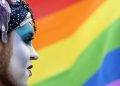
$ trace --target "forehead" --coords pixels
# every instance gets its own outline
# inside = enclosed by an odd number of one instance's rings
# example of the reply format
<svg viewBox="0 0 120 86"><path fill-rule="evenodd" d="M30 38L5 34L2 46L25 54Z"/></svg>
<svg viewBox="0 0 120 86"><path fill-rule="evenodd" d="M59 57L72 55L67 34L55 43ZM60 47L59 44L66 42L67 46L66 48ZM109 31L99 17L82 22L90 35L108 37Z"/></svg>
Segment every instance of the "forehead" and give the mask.
<svg viewBox="0 0 120 86"><path fill-rule="evenodd" d="M26 23L28 24L24 24L23 26L17 28L16 31L18 34L19 35L22 37L25 37L27 35L34 35L34 30L32 25L30 24L32 23Z"/></svg>

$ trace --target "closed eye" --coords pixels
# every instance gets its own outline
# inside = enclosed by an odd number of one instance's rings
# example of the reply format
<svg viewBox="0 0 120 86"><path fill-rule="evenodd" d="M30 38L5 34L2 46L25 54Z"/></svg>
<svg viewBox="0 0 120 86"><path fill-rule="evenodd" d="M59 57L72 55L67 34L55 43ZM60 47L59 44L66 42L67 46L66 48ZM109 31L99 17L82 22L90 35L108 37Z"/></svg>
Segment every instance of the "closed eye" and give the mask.
<svg viewBox="0 0 120 86"><path fill-rule="evenodd" d="M34 38L32 37L27 37L23 40L26 44L31 45L31 43Z"/></svg>
<svg viewBox="0 0 120 86"><path fill-rule="evenodd" d="M34 37L34 31L30 23L23 25L20 29L16 29L16 31L19 35L24 43L27 45L32 45L33 35Z"/></svg>

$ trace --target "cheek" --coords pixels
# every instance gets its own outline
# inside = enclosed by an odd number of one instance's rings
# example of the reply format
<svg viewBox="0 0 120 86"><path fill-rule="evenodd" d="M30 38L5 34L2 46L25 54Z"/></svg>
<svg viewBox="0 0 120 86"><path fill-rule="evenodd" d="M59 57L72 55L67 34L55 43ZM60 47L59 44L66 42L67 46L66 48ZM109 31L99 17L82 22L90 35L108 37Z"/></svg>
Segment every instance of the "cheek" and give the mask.
<svg viewBox="0 0 120 86"><path fill-rule="evenodd" d="M13 41L14 45L13 46L13 52L12 56L13 60L17 62L18 66L19 65L21 66L19 67L26 68L28 62L30 58L30 51L28 47L27 48L27 44L26 46L24 42L23 44L23 41L19 38L15 38Z"/></svg>
<svg viewBox="0 0 120 86"><path fill-rule="evenodd" d="M26 64L29 59L30 58L28 58L30 53L28 49L26 49L26 47L21 45L18 45L14 46L13 50L14 54L13 52L13 57L14 57L16 61L19 61L17 62L23 66L26 66Z"/></svg>
<svg viewBox="0 0 120 86"><path fill-rule="evenodd" d="M13 52L10 64L10 68L11 74L14 75L12 76L16 78L15 79L21 80L22 78L23 80L26 75L26 69L29 62L29 58L28 57L30 56L30 52L29 51L25 45L21 43L17 43L19 44L15 44L13 48Z"/></svg>
<svg viewBox="0 0 120 86"><path fill-rule="evenodd" d="M16 81L19 83L22 82L27 82L28 77L28 73L26 73L26 69L28 64L30 60L30 50L22 41L19 36L20 35L14 34L13 39L13 43L12 56L10 60L9 66L8 69L9 72L15 80ZM22 84L21 86L23 86Z"/></svg>

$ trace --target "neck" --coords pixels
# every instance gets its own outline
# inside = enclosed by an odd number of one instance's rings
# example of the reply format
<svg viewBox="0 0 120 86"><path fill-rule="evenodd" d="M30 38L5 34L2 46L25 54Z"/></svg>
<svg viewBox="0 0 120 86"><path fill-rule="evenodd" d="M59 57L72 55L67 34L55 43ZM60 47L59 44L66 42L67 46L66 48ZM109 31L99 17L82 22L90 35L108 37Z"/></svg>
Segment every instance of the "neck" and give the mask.
<svg viewBox="0 0 120 86"><path fill-rule="evenodd" d="M17 86L13 83L15 82L10 78L8 74L2 74L0 77L0 86Z"/></svg>

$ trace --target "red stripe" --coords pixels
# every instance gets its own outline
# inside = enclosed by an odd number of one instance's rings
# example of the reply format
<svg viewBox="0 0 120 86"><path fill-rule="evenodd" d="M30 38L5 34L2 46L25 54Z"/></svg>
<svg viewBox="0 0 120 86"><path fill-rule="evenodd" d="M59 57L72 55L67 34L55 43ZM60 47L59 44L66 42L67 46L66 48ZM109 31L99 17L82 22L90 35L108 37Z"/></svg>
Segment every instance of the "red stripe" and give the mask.
<svg viewBox="0 0 120 86"><path fill-rule="evenodd" d="M39 19L38 18L46 16L49 14L59 10L68 6L75 3L76 2L81 1L83 0L26 0L30 5L32 7L35 17L35 18Z"/></svg>

